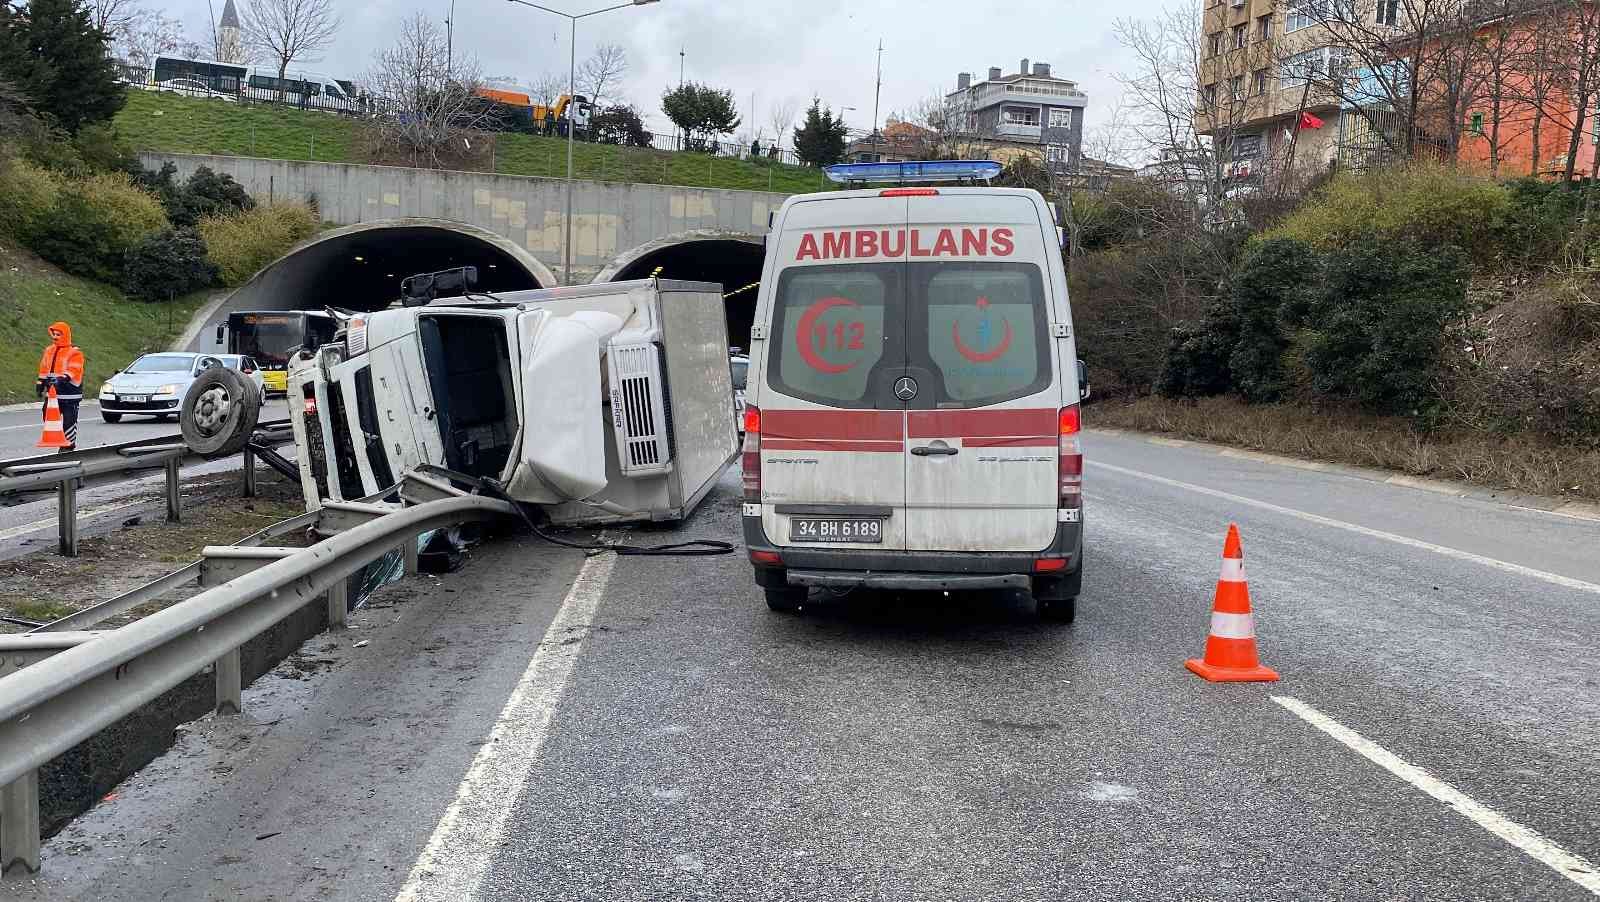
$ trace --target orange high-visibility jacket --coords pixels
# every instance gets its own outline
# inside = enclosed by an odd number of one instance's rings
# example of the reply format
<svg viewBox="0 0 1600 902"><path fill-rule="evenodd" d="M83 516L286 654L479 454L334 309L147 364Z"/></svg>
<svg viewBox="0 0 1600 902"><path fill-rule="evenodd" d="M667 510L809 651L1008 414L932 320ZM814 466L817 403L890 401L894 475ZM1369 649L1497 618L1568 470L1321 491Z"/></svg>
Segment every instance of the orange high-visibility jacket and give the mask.
<svg viewBox="0 0 1600 902"><path fill-rule="evenodd" d="M50 329L58 333L50 345L46 347L41 358L38 372L41 379L48 376L63 377L72 384L67 386L58 380L57 397L65 399L81 398L84 375L85 357L82 350L72 344L71 329L67 323L58 321L51 325Z"/></svg>

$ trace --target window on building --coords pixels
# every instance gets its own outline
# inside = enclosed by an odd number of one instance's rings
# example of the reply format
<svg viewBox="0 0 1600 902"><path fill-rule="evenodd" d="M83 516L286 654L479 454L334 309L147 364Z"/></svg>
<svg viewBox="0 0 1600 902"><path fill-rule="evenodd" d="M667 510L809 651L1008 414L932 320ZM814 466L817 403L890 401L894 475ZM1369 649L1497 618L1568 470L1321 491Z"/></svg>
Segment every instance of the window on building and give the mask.
<svg viewBox="0 0 1600 902"><path fill-rule="evenodd" d="M1484 131L1484 114L1480 112L1476 112L1471 115L1470 128L1471 133L1475 135L1482 135Z"/></svg>
<svg viewBox="0 0 1600 902"><path fill-rule="evenodd" d="M1246 98L1245 91L1245 78L1242 74L1230 77L1230 89L1231 95L1234 101L1242 101Z"/></svg>
<svg viewBox="0 0 1600 902"><path fill-rule="evenodd" d="M1398 6L1399 0L1379 0L1377 7L1377 23L1392 26L1397 25L1398 19Z"/></svg>
<svg viewBox="0 0 1600 902"><path fill-rule="evenodd" d="M1271 13L1257 17L1257 40L1261 41L1265 41L1269 39L1271 35L1272 14Z"/></svg>
<svg viewBox="0 0 1600 902"><path fill-rule="evenodd" d="M1270 76L1268 69L1258 69L1253 73L1252 80L1252 94L1256 96L1261 96L1267 94Z"/></svg>
<svg viewBox="0 0 1600 902"><path fill-rule="evenodd" d="M1329 0L1291 0L1286 11L1285 26L1286 33L1292 33L1306 27L1310 27L1328 18Z"/></svg>
<svg viewBox="0 0 1600 902"><path fill-rule="evenodd" d="M1051 164L1065 165L1070 163L1070 149L1067 145L1059 144L1048 144L1045 149L1046 160Z"/></svg>
<svg viewBox="0 0 1600 902"><path fill-rule="evenodd" d="M1054 108L1050 110L1048 123L1050 128L1070 128L1072 124L1072 115L1073 111L1069 108Z"/></svg>
<svg viewBox="0 0 1600 902"><path fill-rule="evenodd" d="M1216 56L1221 52L1222 32L1218 31L1209 35L1208 56Z"/></svg>
<svg viewBox="0 0 1600 902"><path fill-rule="evenodd" d="M1284 86L1302 86L1309 80L1316 80L1338 69L1342 62L1342 57L1336 57L1328 47L1321 47L1295 54L1285 59L1282 64L1281 75Z"/></svg>
<svg viewBox="0 0 1600 902"><path fill-rule="evenodd" d="M1248 26L1242 23L1233 27L1231 31L1231 48L1236 50L1245 48L1248 43Z"/></svg>
<svg viewBox="0 0 1600 902"><path fill-rule="evenodd" d="M1231 147L1233 160L1254 159L1260 155L1262 144L1262 136L1259 134L1235 135Z"/></svg>
<svg viewBox="0 0 1600 902"><path fill-rule="evenodd" d="M1003 110L1003 123L1014 125L1035 126L1040 125L1039 109L1035 107L1028 107L1006 106Z"/></svg>
<svg viewBox="0 0 1600 902"><path fill-rule="evenodd" d="M1216 103L1217 95L1217 86L1214 82L1204 86L1202 90L1202 96L1205 103L1209 106L1214 107Z"/></svg>

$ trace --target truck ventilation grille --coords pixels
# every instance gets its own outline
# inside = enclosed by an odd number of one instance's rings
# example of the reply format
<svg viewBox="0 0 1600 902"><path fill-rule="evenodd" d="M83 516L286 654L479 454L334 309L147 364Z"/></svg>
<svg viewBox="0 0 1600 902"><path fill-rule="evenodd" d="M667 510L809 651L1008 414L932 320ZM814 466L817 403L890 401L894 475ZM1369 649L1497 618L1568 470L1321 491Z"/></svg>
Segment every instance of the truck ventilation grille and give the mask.
<svg viewBox="0 0 1600 902"><path fill-rule="evenodd" d="M670 472L672 459L659 350L652 344L611 346L607 354L611 391L612 415L622 472L630 476L642 476Z"/></svg>

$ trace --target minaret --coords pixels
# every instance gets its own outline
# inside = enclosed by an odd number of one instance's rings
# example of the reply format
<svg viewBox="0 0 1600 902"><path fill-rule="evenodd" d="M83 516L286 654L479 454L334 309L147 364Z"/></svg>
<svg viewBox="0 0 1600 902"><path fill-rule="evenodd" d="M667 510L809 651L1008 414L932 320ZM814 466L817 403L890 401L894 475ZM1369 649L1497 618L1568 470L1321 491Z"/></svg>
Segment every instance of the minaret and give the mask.
<svg viewBox="0 0 1600 902"><path fill-rule="evenodd" d="M242 34L234 0L227 0L221 17L218 30L217 62L240 63L246 62L243 45Z"/></svg>

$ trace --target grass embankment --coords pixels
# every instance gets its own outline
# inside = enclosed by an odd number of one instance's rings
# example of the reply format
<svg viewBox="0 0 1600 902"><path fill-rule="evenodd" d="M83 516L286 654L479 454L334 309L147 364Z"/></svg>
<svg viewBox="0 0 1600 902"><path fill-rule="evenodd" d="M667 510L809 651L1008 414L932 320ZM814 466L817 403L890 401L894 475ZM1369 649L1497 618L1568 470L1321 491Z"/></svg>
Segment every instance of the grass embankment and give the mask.
<svg viewBox="0 0 1600 902"><path fill-rule="evenodd" d="M363 152L362 122L345 116L262 104L243 104L134 90L114 122L119 132L135 149L179 153L212 154L343 163L370 162ZM822 189L821 175L817 169L762 161L756 162L698 154L592 144L580 141L574 145L574 174L583 179L799 193ZM566 142L560 138L504 133L493 135L493 153L477 167L507 175L561 177L566 173Z"/></svg>
<svg viewBox="0 0 1600 902"><path fill-rule="evenodd" d="M1315 411L1296 405L1250 405L1223 397L1185 402L1149 397L1131 403L1107 401L1091 407L1085 418L1091 426L1116 427L1218 443L1313 460L1398 471L1415 476L1451 480L1531 494L1600 500L1600 452L1539 441L1529 436L1499 436L1483 433L1420 433L1403 420L1344 411Z"/></svg>
<svg viewBox="0 0 1600 902"><path fill-rule="evenodd" d="M177 298L170 303L142 303L126 300L120 292L105 285L67 275L19 248L11 240L0 240L0 404L33 400L39 357L48 339L46 329L51 322L62 319L72 325L75 343L85 351L85 397L95 397L102 381L141 353L167 349L209 295L207 291Z"/></svg>

